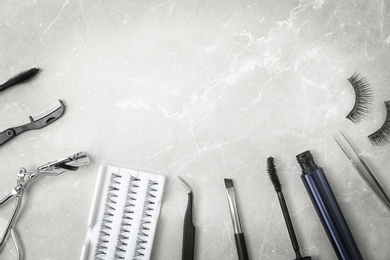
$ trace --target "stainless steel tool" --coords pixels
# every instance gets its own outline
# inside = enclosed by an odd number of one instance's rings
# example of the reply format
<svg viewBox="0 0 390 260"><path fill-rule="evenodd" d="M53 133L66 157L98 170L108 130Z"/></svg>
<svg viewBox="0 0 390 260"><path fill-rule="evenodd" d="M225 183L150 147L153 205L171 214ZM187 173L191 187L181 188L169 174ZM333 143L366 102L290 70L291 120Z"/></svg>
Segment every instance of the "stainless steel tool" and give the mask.
<svg viewBox="0 0 390 260"><path fill-rule="evenodd" d="M24 191L31 182L41 176L57 176L61 174L66 171L76 171L79 167L90 164L90 159L84 152L80 152L68 157L67 157L51 162L50 162L38 167L35 171L28 171L24 168L21 168L18 172L17 182L16 185L9 194L7 194L4 198L0 200L0 207L7 202L13 197L16 199L14 208L10 218L3 234L0 239L0 249L1 251L10 233L15 245L18 260L22 259L22 251L17 234L14 227L21 207Z"/></svg>
<svg viewBox="0 0 390 260"><path fill-rule="evenodd" d="M367 184L380 199L386 205L389 210L390 208L390 200L385 192L382 187L374 172L367 163L357 151L355 148L345 135L341 132L340 132L345 141L346 141L355 155L356 156L350 156L345 146L335 138L335 140L338 145L351 163L352 165Z"/></svg>

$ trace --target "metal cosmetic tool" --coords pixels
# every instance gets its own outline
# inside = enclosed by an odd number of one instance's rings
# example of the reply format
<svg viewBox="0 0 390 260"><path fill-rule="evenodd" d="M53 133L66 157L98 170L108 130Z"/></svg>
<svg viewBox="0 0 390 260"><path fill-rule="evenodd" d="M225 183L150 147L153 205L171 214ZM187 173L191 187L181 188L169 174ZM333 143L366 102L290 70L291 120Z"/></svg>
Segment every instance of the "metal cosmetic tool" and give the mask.
<svg viewBox="0 0 390 260"><path fill-rule="evenodd" d="M58 105L53 109L44 115L40 117L34 118L31 116L29 117L30 121L31 122L24 125L9 128L1 132L0 133L0 146L4 144L18 135L26 131L31 130L39 129L44 127L52 123L62 116L64 114L65 108L64 104L60 99L59 101L59 105Z"/></svg>
<svg viewBox="0 0 390 260"><path fill-rule="evenodd" d="M352 165L367 184L381 200L390 210L390 200L389 198L383 189L374 172L373 171L362 157L355 148L345 135L341 132L340 132L345 141L346 141L356 156L355 159L347 153L346 149L335 137L335 140L338 145L351 163Z"/></svg>
<svg viewBox="0 0 390 260"><path fill-rule="evenodd" d="M0 200L0 207L7 202L13 197L16 199L14 208L10 218L3 234L0 239L0 251L5 244L7 238L10 233L14 242L17 253L17 258L18 260L22 259L22 250L19 241L18 237L14 228L18 214L21 208L23 193L24 195L24 191L31 182L41 176L57 176L61 174L66 171L76 171L79 167L90 164L90 159L84 152L80 152L68 157L67 157L39 166L36 170L32 171L28 171L24 168L21 168L18 172L18 176L16 185L9 194L7 194L4 198Z"/></svg>
<svg viewBox="0 0 390 260"><path fill-rule="evenodd" d="M182 260L190 260L194 259L194 252L195 236L195 232L196 228L193 224L192 215L193 199L193 195L191 187L182 179L179 177L180 180L184 186L187 192L188 196L188 201L185 216L183 228L183 235L182 256Z"/></svg>

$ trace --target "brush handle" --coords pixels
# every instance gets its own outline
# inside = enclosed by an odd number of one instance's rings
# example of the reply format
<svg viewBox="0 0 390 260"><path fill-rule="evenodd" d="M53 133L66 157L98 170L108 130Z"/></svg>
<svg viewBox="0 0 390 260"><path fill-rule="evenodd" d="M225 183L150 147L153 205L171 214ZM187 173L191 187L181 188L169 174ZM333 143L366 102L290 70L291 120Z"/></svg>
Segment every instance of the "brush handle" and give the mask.
<svg viewBox="0 0 390 260"><path fill-rule="evenodd" d="M239 260L247 260L249 259L246 246L244 235L243 233L237 233L239 234L235 234L235 240L237 249L238 257Z"/></svg>
<svg viewBox="0 0 390 260"><path fill-rule="evenodd" d="M283 214L288 231L293 248L297 258L302 257L300 253L299 246L294 229L289 213L287 205L282 191L277 192L277 193L280 204Z"/></svg>
<svg viewBox="0 0 390 260"><path fill-rule="evenodd" d="M315 170L301 175L302 180L310 197L318 215L334 250L338 258L342 260L361 260L363 259L359 250L354 240L337 202L322 169L318 168Z"/></svg>

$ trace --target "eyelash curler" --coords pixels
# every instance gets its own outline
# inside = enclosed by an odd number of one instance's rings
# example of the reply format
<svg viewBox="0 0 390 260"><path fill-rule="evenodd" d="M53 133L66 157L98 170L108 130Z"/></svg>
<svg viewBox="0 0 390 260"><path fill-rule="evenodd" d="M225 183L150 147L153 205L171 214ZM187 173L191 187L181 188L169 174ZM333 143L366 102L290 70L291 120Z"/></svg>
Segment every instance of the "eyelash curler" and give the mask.
<svg viewBox="0 0 390 260"><path fill-rule="evenodd" d="M52 123L58 119L63 115L65 111L65 107L64 103L60 100L59 101L59 105L56 104L56 107L51 111L47 113L43 116L36 118L35 118L31 116L29 117L30 121L29 123L15 127L12 127L0 132L0 146L1 146L7 142L14 138L18 135L26 131L40 129Z"/></svg>
<svg viewBox="0 0 390 260"><path fill-rule="evenodd" d="M0 207L7 202L13 197L15 196L15 205L8 223L3 234L0 239L0 251L1 251L6 241L9 234L11 234L16 250L17 259L19 260L22 259L22 250L19 241L20 241L15 230L15 225L17 217L21 207L24 191L30 183L36 179L41 176L57 176L61 174L66 171L75 171L79 169L79 167L87 165L91 162L89 158L84 152L80 152L68 157L67 157L39 166L36 170L32 171L28 171L24 168L21 168L18 172L18 176L16 185L10 193L0 200Z"/></svg>

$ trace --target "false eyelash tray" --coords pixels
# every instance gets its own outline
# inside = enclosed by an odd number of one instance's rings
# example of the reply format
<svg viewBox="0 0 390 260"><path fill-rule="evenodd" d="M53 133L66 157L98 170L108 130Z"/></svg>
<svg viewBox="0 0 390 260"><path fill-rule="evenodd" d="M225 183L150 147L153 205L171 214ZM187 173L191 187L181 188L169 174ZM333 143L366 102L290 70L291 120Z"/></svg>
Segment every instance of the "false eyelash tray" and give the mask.
<svg viewBox="0 0 390 260"><path fill-rule="evenodd" d="M107 165L100 168L94 192L90 214L89 213L87 234L81 255L80 260L113 259L150 259L152 246L155 232L161 208L161 203L166 176Z"/></svg>

